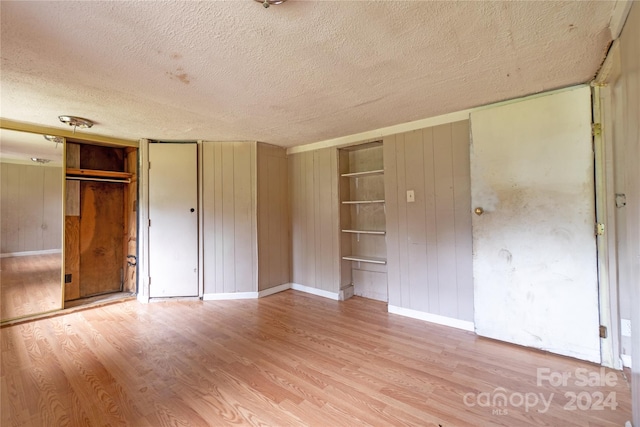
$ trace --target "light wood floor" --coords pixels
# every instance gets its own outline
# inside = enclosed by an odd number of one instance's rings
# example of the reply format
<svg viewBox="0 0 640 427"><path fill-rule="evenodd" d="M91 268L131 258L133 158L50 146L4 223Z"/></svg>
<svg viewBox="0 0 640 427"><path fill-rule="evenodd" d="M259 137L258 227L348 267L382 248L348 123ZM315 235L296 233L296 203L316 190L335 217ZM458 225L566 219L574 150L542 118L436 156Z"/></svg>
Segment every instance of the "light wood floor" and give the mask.
<svg viewBox="0 0 640 427"><path fill-rule="evenodd" d="M599 366L480 338L471 333L386 313L386 304L357 297L342 303L290 290L258 300L158 302L145 305L130 301L18 325L1 328L1 426L127 425L142 426L270 425L357 426L363 425L478 426L621 426L630 416L630 390L623 373L606 369L612 386L578 386L575 370L600 376ZM548 369L550 374L571 374L566 386L537 385L537 368ZM598 400L596 393L614 393L618 409L586 410L586 399ZM542 403L525 410L522 399L533 401L533 394L552 400L546 412ZM570 400L564 393L582 394L581 409L563 409ZM485 405L502 391L509 399L506 406Z"/></svg>
<svg viewBox="0 0 640 427"><path fill-rule="evenodd" d="M62 305L61 265L62 261L61 254L47 254L30 256L10 257L0 259L0 319L7 319L60 309Z"/></svg>

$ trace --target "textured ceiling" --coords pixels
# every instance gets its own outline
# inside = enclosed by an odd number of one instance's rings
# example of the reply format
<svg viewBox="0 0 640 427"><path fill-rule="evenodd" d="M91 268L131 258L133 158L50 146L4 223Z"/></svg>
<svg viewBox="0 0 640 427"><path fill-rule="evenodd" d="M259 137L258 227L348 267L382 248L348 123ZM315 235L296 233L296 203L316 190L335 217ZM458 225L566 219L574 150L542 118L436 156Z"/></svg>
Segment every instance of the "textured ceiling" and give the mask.
<svg viewBox="0 0 640 427"><path fill-rule="evenodd" d="M63 128L56 118L62 113L87 117L98 124L86 132L129 139L192 140L257 140L287 147L348 135L591 80L604 58L611 38L608 26L615 2L550 2L293 1L266 9L252 0L167 2L145 1L75 1L15 2L1 1L1 118Z"/></svg>

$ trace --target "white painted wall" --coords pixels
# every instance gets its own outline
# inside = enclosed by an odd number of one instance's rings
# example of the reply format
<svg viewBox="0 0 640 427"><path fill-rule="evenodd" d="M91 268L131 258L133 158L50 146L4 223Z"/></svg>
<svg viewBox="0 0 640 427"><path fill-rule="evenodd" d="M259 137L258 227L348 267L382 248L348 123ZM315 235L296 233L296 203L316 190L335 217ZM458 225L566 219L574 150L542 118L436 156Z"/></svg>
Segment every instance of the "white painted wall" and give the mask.
<svg viewBox="0 0 640 427"><path fill-rule="evenodd" d="M589 87L580 88L471 113L472 133L471 163L472 207L483 207L485 214L473 218L473 251L475 298L475 321L478 334L501 340L596 362L600 362L598 301L594 228L594 170L591 131L591 104Z"/></svg>

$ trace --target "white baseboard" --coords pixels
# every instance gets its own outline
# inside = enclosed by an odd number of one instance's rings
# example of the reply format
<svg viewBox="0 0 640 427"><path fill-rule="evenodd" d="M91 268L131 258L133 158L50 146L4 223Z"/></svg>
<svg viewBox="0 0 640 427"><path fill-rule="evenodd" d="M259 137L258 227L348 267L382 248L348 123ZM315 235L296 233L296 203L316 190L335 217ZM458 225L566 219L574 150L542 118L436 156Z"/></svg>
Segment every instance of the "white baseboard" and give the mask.
<svg viewBox="0 0 640 427"><path fill-rule="evenodd" d="M203 300L207 301L208 300L227 300L250 299L256 299L260 296L258 292L237 292L235 293L212 293L203 295Z"/></svg>
<svg viewBox="0 0 640 427"><path fill-rule="evenodd" d="M284 291L290 289L291 289L291 283L287 283L279 285L278 285L274 287L260 291L258 293L258 298L266 297L267 296Z"/></svg>
<svg viewBox="0 0 640 427"><path fill-rule="evenodd" d="M335 300L343 300L347 299L353 295L353 287L347 287L343 289L338 293L331 292L294 283L285 283L274 287L257 292L218 293L210 293L204 294L202 299L205 301L210 300L225 300L248 299L255 299L260 298L291 289Z"/></svg>
<svg viewBox="0 0 640 427"><path fill-rule="evenodd" d="M52 254L61 254L63 250L59 249L48 249L50 250L28 251L22 252L4 253L0 254L0 258L17 257L28 256L32 256Z"/></svg>
<svg viewBox="0 0 640 427"><path fill-rule="evenodd" d="M622 361L622 365L625 367L632 368L632 359L631 355L629 355L621 354L620 357Z"/></svg>
<svg viewBox="0 0 640 427"><path fill-rule="evenodd" d="M340 294L323 290L302 285L295 283L291 283L291 289L327 298L335 300L340 300Z"/></svg>
<svg viewBox="0 0 640 427"><path fill-rule="evenodd" d="M475 330L473 322L437 315L420 311L405 308L391 305L388 305L388 312L429 322L464 330L473 332Z"/></svg>

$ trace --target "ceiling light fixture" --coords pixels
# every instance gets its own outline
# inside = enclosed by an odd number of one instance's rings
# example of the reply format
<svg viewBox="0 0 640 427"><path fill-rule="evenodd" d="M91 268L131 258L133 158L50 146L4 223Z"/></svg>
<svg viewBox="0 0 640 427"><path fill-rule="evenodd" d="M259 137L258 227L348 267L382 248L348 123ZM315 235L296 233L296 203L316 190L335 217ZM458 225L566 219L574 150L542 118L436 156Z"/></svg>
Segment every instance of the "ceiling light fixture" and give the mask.
<svg viewBox="0 0 640 427"><path fill-rule="evenodd" d="M51 162L51 160L47 159L33 157L30 159L34 162L41 164L45 164Z"/></svg>
<svg viewBox="0 0 640 427"><path fill-rule="evenodd" d="M64 141L64 139L62 137L53 135L43 135L44 138L49 141L57 144L65 142Z"/></svg>
<svg viewBox="0 0 640 427"><path fill-rule="evenodd" d="M74 134L76 128L91 128L95 123L90 120L80 117L65 115L61 115L58 119L62 122L74 127Z"/></svg>
<svg viewBox="0 0 640 427"><path fill-rule="evenodd" d="M60 137L61 136L49 135L43 135L44 138L48 141L53 142L56 144L55 147L57 150L58 144L64 143L64 138Z"/></svg>
<svg viewBox="0 0 640 427"><path fill-rule="evenodd" d="M263 4L264 8L269 8L271 4L272 5L278 5L283 3L287 0L255 0L256 2L261 3Z"/></svg>

